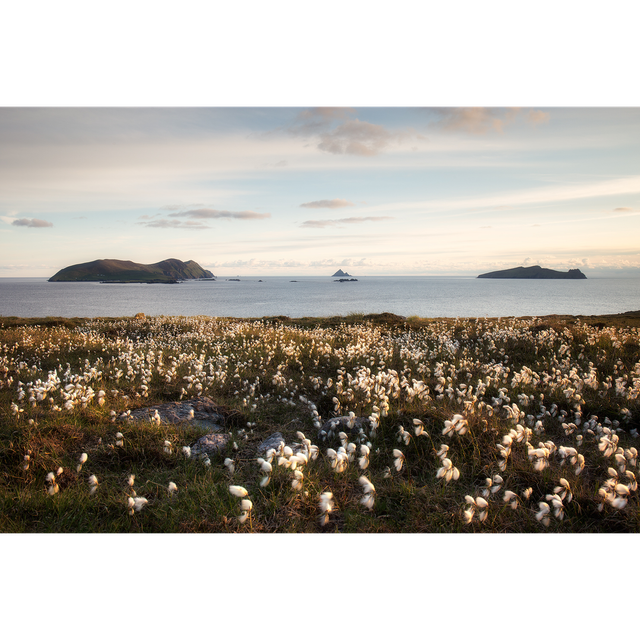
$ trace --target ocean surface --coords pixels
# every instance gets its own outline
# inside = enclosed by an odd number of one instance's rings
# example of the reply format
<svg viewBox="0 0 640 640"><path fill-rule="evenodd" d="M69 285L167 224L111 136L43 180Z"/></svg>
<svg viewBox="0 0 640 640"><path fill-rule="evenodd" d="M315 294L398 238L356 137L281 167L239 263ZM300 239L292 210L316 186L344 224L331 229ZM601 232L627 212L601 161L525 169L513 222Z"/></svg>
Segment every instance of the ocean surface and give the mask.
<svg viewBox="0 0 640 640"><path fill-rule="evenodd" d="M153 316L200 315L244 318L282 315L292 317L346 315L352 313L374 313L389 312L404 316L437 317L482 317L537 316L553 314L584 315L610 314L640 310L640 278L590 278L586 280L496 280L471 277L385 276L360 276L357 282L336 282L330 277L290 276L241 277L239 282L222 278L215 281L188 281L177 284L149 284L50 283L44 278L0 278L0 316L38 317L55 316L67 317L132 316L139 312Z"/></svg>

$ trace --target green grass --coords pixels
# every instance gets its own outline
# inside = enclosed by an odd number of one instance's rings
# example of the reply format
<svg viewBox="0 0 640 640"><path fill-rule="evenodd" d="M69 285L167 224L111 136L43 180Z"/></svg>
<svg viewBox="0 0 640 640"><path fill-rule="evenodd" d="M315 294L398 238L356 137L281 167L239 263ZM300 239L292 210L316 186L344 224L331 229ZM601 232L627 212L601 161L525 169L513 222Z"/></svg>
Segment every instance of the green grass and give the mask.
<svg viewBox="0 0 640 640"><path fill-rule="evenodd" d="M599 449L608 430L613 430L623 455L638 444L640 375L639 318L626 314L608 318L438 319L355 313L345 317L310 318L214 319L208 317L69 319L0 318L0 532L355 532L359 533L458 532L640 532L640 501L633 487L623 509L602 502L599 492L618 463ZM212 397L226 415L233 437L226 449L211 457L211 465L182 456L181 447L192 445L201 433L194 427L112 419L128 410L200 395ZM362 472L355 458L341 474L333 470L327 450L341 447L337 432L325 440L313 420L325 421L337 415L371 416L375 406L383 412L377 429L348 437L356 444L371 442L370 465ZM277 430L289 446L300 445L299 431L320 449L318 457L299 467L304 475L301 492L292 488L293 470L274 461L270 483L262 488L257 460L259 444ZM549 468L535 472L524 442L515 442L504 472L497 445L518 424L531 429L528 439L534 449L546 442L577 449L586 459L580 476L555 451L549 454ZM500 491L489 495L487 520L464 523L465 496L481 497L487 479L499 473L504 479ZM548 502L562 477L570 482L574 500L564 503L564 520L552 514L547 527L535 517L539 502ZM446 443L449 457L461 477L447 483L435 477L442 463L436 453ZM254 506L244 524L238 521L240 500L229 493L229 484L244 485ZM469 424L465 435L443 436L444 422L461 413ZM336 504L325 527L320 524L319 495L331 490ZM131 516L126 502L133 492L126 480L135 473L134 492L149 503ZM375 485L374 509L361 505L363 474ZM47 474L62 467L58 494L48 495ZM514 511L502 500L506 489L519 495L519 507ZM394 448L402 451L406 460L400 473L394 467ZM414 436L414 418L422 421L430 436ZM90 496L89 475L97 475L99 488ZM236 466L232 477L222 462L229 456ZM79 472L75 469L83 451L89 458ZM408 443L398 440L400 426L410 435ZM169 496L168 483L177 484L177 494ZM634 484L620 471L619 484ZM528 501L520 495L529 486L533 493ZM116 432L124 434L123 446L116 445ZM563 425L580 422L570 434ZM104 391L104 404L98 404L98 391ZM503 407L494 406L496 397L503 397ZM508 416L514 404L521 415ZM628 460L624 470L638 471ZM168 439L173 452L163 450Z"/></svg>

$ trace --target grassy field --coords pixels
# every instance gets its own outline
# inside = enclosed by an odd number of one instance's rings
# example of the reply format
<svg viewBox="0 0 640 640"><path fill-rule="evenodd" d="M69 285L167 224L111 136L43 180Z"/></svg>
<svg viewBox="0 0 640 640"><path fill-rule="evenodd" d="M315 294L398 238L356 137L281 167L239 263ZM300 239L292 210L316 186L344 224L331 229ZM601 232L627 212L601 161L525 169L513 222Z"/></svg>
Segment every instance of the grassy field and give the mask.
<svg viewBox="0 0 640 640"><path fill-rule="evenodd" d="M481 319L406 319L390 314L291 319L286 317L251 319L197 317L0 319L0 532L439 532L639 532L640 506L636 481L640 383L640 317L639 313L614 316ZM204 459L188 452L201 433L188 423L178 426L130 420L128 412L142 407L201 396L211 397L229 418L230 440L225 450ZM261 442L278 430L287 446L258 454ZM343 421L330 430L326 422L343 415Z"/></svg>

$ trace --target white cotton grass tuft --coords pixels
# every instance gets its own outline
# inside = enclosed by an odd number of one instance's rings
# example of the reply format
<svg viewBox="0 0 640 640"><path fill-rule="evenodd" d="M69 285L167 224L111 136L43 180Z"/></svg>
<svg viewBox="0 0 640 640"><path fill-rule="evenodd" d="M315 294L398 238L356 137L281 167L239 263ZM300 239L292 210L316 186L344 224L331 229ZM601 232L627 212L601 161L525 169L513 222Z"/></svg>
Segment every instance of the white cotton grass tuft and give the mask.
<svg viewBox="0 0 640 640"><path fill-rule="evenodd" d="M169 496L173 496L178 490L177 485L173 482L169 482L167 489L169 494Z"/></svg>
<svg viewBox="0 0 640 640"><path fill-rule="evenodd" d="M252 501L248 499L243 498L240 504L241 512L237 519L240 524L244 524L251 512L253 507Z"/></svg>
<svg viewBox="0 0 640 640"><path fill-rule="evenodd" d="M393 449L393 455L395 458L394 463L395 469L399 472L402 470L405 459L404 453L400 450L396 449Z"/></svg>
<svg viewBox="0 0 640 640"><path fill-rule="evenodd" d="M455 414L450 421L446 419L444 423L445 426L442 432L442 435L447 435L448 437L452 437L454 432L459 435L463 435L467 432L468 428L468 423L461 414Z"/></svg>
<svg viewBox="0 0 640 640"><path fill-rule="evenodd" d="M410 439L411 438L410 434L406 431L405 431L403 426L399 426L398 429L398 434L397 441L401 443L404 442L405 445L409 445Z"/></svg>
<svg viewBox="0 0 640 640"><path fill-rule="evenodd" d="M366 445L360 445L360 457L358 460L359 467L363 470L369 466L370 460L369 458L370 454L370 448Z"/></svg>
<svg viewBox="0 0 640 640"><path fill-rule="evenodd" d="M260 457L257 460L257 462L260 467L260 471L264 474L261 478L259 484L260 487L266 487L269 483L271 478L270 474L272 473L273 468L271 462L268 461Z"/></svg>
<svg viewBox="0 0 640 640"><path fill-rule="evenodd" d="M294 479L292 482L292 488L297 491L301 490L303 486L303 481L304 477L302 472L297 468L294 472Z"/></svg>
<svg viewBox="0 0 640 640"><path fill-rule="evenodd" d="M82 469L83 465L85 464L88 459L88 454L86 453L82 453L79 460L79 464L78 464L76 469L79 474Z"/></svg>
<svg viewBox="0 0 640 640"><path fill-rule="evenodd" d="M329 514L333 511L335 504L334 506L333 496L332 492L325 492L320 495L319 502L319 506L321 513L319 520L320 524L324 526L328 523L329 519Z"/></svg>
<svg viewBox="0 0 640 640"><path fill-rule="evenodd" d="M458 468L453 465L452 461L448 458L444 458L442 461L442 467L439 468L436 474L436 479L444 479L447 484L452 480L458 480L460 476L460 472Z"/></svg>
<svg viewBox="0 0 640 640"><path fill-rule="evenodd" d="M134 512L139 512L148 504L148 500L143 497L128 497L127 502L128 507L130 515L134 515Z"/></svg>
<svg viewBox="0 0 640 640"><path fill-rule="evenodd" d="M230 475L233 475L235 471L235 465L233 460L229 458L225 458L224 462L224 466L228 468L227 469Z"/></svg>
<svg viewBox="0 0 640 640"><path fill-rule="evenodd" d="M503 500L514 510L518 508L518 498L517 494L507 489L504 493Z"/></svg>
<svg viewBox="0 0 640 640"><path fill-rule="evenodd" d="M99 485L98 479L95 475L91 475L88 479L88 483L90 487L90 495L96 494L95 493Z"/></svg>
<svg viewBox="0 0 640 640"><path fill-rule="evenodd" d="M237 519L240 524L243 524L248 518L253 506L251 500L247 499L248 491L244 487L237 485L229 485L229 491L233 496L241 498L240 506L241 512Z"/></svg>
<svg viewBox="0 0 640 640"><path fill-rule="evenodd" d="M557 494L561 501L565 502L565 498L568 505L572 501L573 496L569 482L564 478L560 478L560 485L554 488L554 494Z"/></svg>
<svg viewBox="0 0 640 640"><path fill-rule="evenodd" d="M465 501L469 506L463 513L463 518L466 524L471 524L476 516L479 522L483 522L487 519L488 513L488 504L486 500L480 496L475 498L469 495L465 495Z"/></svg>
<svg viewBox="0 0 640 640"><path fill-rule="evenodd" d="M544 502L538 502L539 511L535 513L536 520L541 521L544 526L548 527L550 523L549 512L550 514L550 507L548 503Z"/></svg>
<svg viewBox="0 0 640 640"><path fill-rule="evenodd" d="M364 476L359 477L359 482L362 486L364 495L359 502L368 509L371 510L373 509L375 501L375 488L369 479Z"/></svg>
<svg viewBox="0 0 640 640"><path fill-rule="evenodd" d="M191 448L188 446L183 446L182 448L182 452L186 459L187 458L191 458Z"/></svg>
<svg viewBox="0 0 640 640"><path fill-rule="evenodd" d="M172 448L172 444L169 440L165 440L163 444L163 447L164 453L171 455L173 450Z"/></svg>
<svg viewBox="0 0 640 640"><path fill-rule="evenodd" d="M234 496L242 498L246 497L248 495L248 491L243 487L238 485L230 485L229 488L229 492Z"/></svg>
<svg viewBox="0 0 640 640"><path fill-rule="evenodd" d="M52 496L59 492L59 487L56 481L56 475L52 472L48 472L46 479L50 486L47 489L48 494Z"/></svg>
<svg viewBox="0 0 640 640"><path fill-rule="evenodd" d="M496 474L491 477L492 478L486 477L485 482L486 487L481 494L486 498L493 494L494 494L501 490L503 482L503 479L500 475Z"/></svg>
<svg viewBox="0 0 640 640"><path fill-rule="evenodd" d="M414 432L416 437L423 436L429 436L428 432L426 432L424 428L424 424L421 420L414 418L413 421L414 428Z"/></svg>

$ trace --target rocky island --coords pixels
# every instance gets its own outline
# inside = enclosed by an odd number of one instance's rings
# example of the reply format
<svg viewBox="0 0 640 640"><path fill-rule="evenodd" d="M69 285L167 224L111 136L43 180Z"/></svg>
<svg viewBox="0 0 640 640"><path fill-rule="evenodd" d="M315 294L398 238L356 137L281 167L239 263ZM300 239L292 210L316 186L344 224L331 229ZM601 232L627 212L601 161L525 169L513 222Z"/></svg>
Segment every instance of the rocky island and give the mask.
<svg viewBox="0 0 640 640"><path fill-rule="evenodd" d="M344 272L340 269L330 277L348 277L348 278L352 277L351 275L345 272Z"/></svg>
<svg viewBox="0 0 640 640"><path fill-rule="evenodd" d="M509 278L518 279L586 279L586 275L581 272L580 269L569 269L567 273L541 267L537 265L529 267L521 267L485 273L478 276L478 278L486 278L505 279Z"/></svg>
<svg viewBox="0 0 640 640"><path fill-rule="evenodd" d="M176 259L168 259L157 263L146 265L133 262L113 259L101 259L90 262L73 265L59 271L49 279L49 282L84 282L125 283L175 283L181 280L204 279L213 279L216 277L211 272L202 268L199 264L192 260L186 262Z"/></svg>

